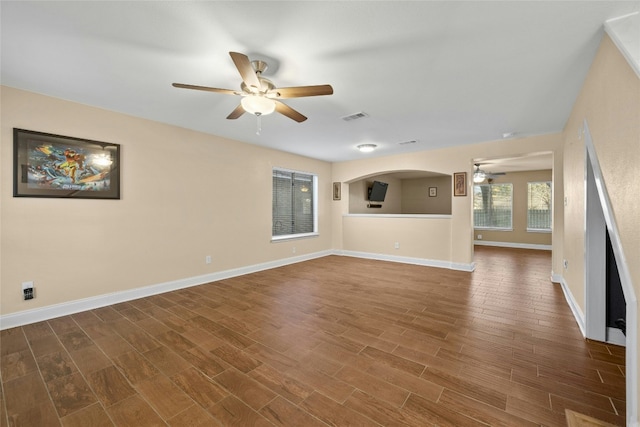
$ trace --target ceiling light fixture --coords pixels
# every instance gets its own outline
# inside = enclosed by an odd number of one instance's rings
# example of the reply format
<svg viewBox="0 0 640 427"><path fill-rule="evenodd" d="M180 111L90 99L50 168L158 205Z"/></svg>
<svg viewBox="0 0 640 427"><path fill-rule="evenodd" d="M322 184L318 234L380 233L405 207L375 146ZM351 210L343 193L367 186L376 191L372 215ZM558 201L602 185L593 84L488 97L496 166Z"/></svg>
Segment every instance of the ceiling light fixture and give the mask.
<svg viewBox="0 0 640 427"><path fill-rule="evenodd" d="M247 112L253 114L257 116L266 115L270 114L274 112L276 108L276 104L274 100L258 95L249 95L242 98L241 101L242 108Z"/></svg>
<svg viewBox="0 0 640 427"><path fill-rule="evenodd" d="M356 147L362 152L366 152L365 153L371 152L378 147L377 146L376 144L361 144Z"/></svg>
<svg viewBox="0 0 640 427"><path fill-rule="evenodd" d="M254 114L257 118L257 127L256 134L260 136L261 128L261 116L270 114L274 112L276 108L276 102L272 99L266 97L261 94L254 94L245 96L241 100L241 106L247 113Z"/></svg>
<svg viewBox="0 0 640 427"><path fill-rule="evenodd" d="M486 177L486 173L482 170L479 169L479 165L476 164L476 170L474 171L473 178L474 183L480 183L484 181Z"/></svg>

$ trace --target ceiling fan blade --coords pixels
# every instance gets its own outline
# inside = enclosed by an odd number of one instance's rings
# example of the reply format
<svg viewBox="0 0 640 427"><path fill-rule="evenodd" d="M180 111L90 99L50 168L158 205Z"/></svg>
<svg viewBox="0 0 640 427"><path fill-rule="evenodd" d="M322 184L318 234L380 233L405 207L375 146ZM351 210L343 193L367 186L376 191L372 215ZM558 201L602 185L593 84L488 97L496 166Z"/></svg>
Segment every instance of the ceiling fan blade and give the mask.
<svg viewBox="0 0 640 427"><path fill-rule="evenodd" d="M245 111L243 108L241 104L239 104L227 117L227 119L236 119L240 117Z"/></svg>
<svg viewBox="0 0 640 427"><path fill-rule="evenodd" d="M261 84L251 63L248 57L242 53L234 52L229 52L230 55L244 82L246 86L250 87L261 88Z"/></svg>
<svg viewBox="0 0 640 427"><path fill-rule="evenodd" d="M286 99L288 98L305 97L314 96L329 95L333 94L333 90L332 86L327 84L328 85L303 86L295 87L291 87L277 88L272 91L278 94L276 98Z"/></svg>
<svg viewBox="0 0 640 427"><path fill-rule="evenodd" d="M285 104L279 101L275 101L276 105L276 110L277 112L286 116L297 122L302 122L308 119L307 117Z"/></svg>
<svg viewBox="0 0 640 427"><path fill-rule="evenodd" d="M211 87L194 85L184 84L178 83L174 83L171 85L177 88L190 89L206 91L234 95L238 95L241 94L237 91L227 89L223 89Z"/></svg>

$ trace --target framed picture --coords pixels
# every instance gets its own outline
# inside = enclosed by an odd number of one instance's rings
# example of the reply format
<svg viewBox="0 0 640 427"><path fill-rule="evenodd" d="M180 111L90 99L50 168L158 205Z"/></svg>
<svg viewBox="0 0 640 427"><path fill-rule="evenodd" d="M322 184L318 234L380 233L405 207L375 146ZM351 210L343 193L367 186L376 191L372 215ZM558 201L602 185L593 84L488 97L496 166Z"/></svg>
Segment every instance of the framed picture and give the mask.
<svg viewBox="0 0 640 427"><path fill-rule="evenodd" d="M120 199L120 146L116 144L38 132L14 128L13 177L13 197L81 198L102 199Z"/></svg>
<svg viewBox="0 0 640 427"><path fill-rule="evenodd" d="M333 182L333 200L341 200L341 183L339 182Z"/></svg>
<svg viewBox="0 0 640 427"><path fill-rule="evenodd" d="M437 187L429 187L429 197L437 197Z"/></svg>
<svg viewBox="0 0 640 427"><path fill-rule="evenodd" d="M459 172L453 174L454 186L454 196L467 196L467 172Z"/></svg>

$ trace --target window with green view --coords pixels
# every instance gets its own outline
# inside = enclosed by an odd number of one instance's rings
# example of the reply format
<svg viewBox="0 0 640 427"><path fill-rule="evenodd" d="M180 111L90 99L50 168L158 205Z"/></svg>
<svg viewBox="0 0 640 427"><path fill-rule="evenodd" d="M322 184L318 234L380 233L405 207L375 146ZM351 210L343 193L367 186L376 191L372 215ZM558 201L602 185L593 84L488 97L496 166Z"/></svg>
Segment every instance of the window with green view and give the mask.
<svg viewBox="0 0 640 427"><path fill-rule="evenodd" d="M513 184L478 184L474 185L473 203L474 223L475 228L510 230L512 229L513 193Z"/></svg>
<svg viewBox="0 0 640 427"><path fill-rule="evenodd" d="M528 187L527 227L527 231L551 231L552 219L552 195L551 182L529 182Z"/></svg>

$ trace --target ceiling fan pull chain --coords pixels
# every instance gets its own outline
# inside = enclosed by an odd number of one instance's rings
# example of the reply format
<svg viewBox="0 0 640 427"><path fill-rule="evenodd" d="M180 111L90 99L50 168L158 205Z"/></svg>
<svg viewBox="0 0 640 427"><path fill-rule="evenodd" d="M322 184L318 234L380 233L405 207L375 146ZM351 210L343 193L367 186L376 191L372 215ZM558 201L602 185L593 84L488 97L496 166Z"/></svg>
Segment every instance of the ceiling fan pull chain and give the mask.
<svg viewBox="0 0 640 427"><path fill-rule="evenodd" d="M256 134L259 135L260 135L261 131L261 115L260 113L256 113L257 119L257 129Z"/></svg>

